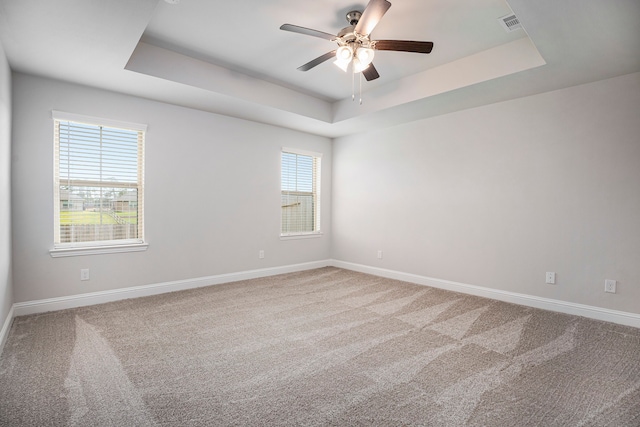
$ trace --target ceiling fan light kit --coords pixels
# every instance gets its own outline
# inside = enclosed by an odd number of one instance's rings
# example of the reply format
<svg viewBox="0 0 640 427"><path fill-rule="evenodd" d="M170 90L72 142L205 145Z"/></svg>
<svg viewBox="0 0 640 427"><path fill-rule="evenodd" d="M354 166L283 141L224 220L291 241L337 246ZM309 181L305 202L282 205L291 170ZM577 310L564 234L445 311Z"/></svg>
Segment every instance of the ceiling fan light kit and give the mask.
<svg viewBox="0 0 640 427"><path fill-rule="evenodd" d="M359 61L364 63L369 64L372 62L374 55L374 50L372 49L362 47L358 49L357 53L357 57Z"/></svg>
<svg viewBox="0 0 640 427"><path fill-rule="evenodd" d="M346 46L342 46L336 50L336 57L338 61L349 61L351 60L353 56L353 52L351 48L350 47L345 45Z"/></svg>
<svg viewBox="0 0 640 427"><path fill-rule="evenodd" d="M351 62L351 60L346 61L338 59L333 63L345 72L349 71L348 70L348 68Z"/></svg>
<svg viewBox="0 0 640 427"><path fill-rule="evenodd" d="M423 41L393 40L370 40L370 34L390 7L391 3L386 0L370 0L364 11L351 11L346 14L346 18L349 25L341 30L336 36L320 31L289 24L282 25L279 29L317 37L336 42L339 46L336 50L323 55L299 67L300 71L306 71L334 57L336 65L347 73L350 64L354 74L362 73L367 81L378 79L379 75L372 62L375 55L375 50L384 50L421 53L425 54L430 53L434 43Z"/></svg>
<svg viewBox="0 0 640 427"><path fill-rule="evenodd" d="M366 69L370 66L370 63L367 63L362 61L355 57L352 63L353 65L353 72L354 74L363 72Z"/></svg>

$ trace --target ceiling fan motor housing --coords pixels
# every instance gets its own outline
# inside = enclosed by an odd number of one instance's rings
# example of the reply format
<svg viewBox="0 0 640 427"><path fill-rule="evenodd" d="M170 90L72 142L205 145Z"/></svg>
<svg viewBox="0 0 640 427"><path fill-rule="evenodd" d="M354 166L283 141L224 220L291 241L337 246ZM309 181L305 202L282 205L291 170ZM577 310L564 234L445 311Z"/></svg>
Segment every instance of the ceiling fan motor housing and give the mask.
<svg viewBox="0 0 640 427"><path fill-rule="evenodd" d="M355 26L350 26L342 29L337 35L337 39L346 42L352 41L356 40L357 37L355 33Z"/></svg>
<svg viewBox="0 0 640 427"><path fill-rule="evenodd" d="M337 35L336 41L339 46L349 46L354 51L359 47L363 47L368 48L372 47L372 43L369 37L361 35L355 32L355 25L351 25L342 29Z"/></svg>

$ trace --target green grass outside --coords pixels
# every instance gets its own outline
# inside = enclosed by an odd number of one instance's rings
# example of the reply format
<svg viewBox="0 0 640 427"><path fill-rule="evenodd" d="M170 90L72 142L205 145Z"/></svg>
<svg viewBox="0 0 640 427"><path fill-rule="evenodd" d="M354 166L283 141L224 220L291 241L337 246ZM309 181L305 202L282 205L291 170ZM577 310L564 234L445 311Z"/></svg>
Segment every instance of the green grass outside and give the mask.
<svg viewBox="0 0 640 427"><path fill-rule="evenodd" d="M116 212L117 215L124 220L130 223L131 224L137 224L137 211L128 211L124 212Z"/></svg>
<svg viewBox="0 0 640 427"><path fill-rule="evenodd" d="M111 216L106 213L87 211L60 211L60 224L116 224L116 221ZM117 215L126 221L132 224L137 224L137 212L133 211L134 212L118 212Z"/></svg>

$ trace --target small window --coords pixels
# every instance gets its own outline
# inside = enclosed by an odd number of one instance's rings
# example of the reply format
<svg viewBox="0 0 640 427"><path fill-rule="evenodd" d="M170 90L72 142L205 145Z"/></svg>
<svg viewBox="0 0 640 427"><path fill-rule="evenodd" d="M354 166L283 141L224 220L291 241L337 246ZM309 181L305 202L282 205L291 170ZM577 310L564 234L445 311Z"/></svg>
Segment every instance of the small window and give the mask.
<svg viewBox="0 0 640 427"><path fill-rule="evenodd" d="M144 142L146 126L88 117L54 111L54 221L55 225L54 249L107 246L144 244Z"/></svg>
<svg viewBox="0 0 640 427"><path fill-rule="evenodd" d="M281 160L281 236L320 234L320 186L321 154L286 148L282 149Z"/></svg>

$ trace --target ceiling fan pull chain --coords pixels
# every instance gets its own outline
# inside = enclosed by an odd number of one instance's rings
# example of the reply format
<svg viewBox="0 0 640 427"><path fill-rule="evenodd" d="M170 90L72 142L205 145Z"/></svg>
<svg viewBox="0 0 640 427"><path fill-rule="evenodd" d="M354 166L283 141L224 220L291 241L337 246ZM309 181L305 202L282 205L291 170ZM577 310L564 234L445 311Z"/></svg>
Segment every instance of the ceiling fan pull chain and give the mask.
<svg viewBox="0 0 640 427"><path fill-rule="evenodd" d="M359 105L362 105L362 73L359 73L359 87L360 85L359 92L360 94Z"/></svg>
<svg viewBox="0 0 640 427"><path fill-rule="evenodd" d="M353 71L353 63L351 63L352 71L351 69L352 81L352 101L355 101L355 74Z"/></svg>

